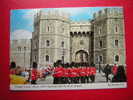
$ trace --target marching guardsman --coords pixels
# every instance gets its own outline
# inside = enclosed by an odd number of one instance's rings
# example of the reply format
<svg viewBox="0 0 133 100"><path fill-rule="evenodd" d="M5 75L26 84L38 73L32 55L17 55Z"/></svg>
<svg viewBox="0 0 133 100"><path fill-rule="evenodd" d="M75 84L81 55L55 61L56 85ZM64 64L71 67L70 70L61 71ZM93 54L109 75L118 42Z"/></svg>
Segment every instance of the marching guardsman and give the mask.
<svg viewBox="0 0 133 100"><path fill-rule="evenodd" d="M57 65L54 70L54 75L53 73L54 80L54 84L59 84L63 83L63 79L64 69L61 65Z"/></svg>
<svg viewBox="0 0 133 100"><path fill-rule="evenodd" d="M108 78L109 74L111 74L111 66L108 64L107 64L104 69L105 76L106 78L106 82L110 81L109 80L109 76Z"/></svg>
<svg viewBox="0 0 133 100"><path fill-rule="evenodd" d="M63 83L64 70L64 68L60 65L59 64L58 69L57 76L59 80L58 81L59 84Z"/></svg>
<svg viewBox="0 0 133 100"><path fill-rule="evenodd" d="M73 77L74 78L72 65L70 65L69 71L70 83L73 83L73 79L74 81Z"/></svg>
<svg viewBox="0 0 133 100"><path fill-rule="evenodd" d="M79 83L79 69L76 64L75 71L76 75L75 79L75 83Z"/></svg>
<svg viewBox="0 0 133 100"><path fill-rule="evenodd" d="M53 73L53 75L54 79L53 84L58 84L58 76L57 75L58 71L58 67L56 66L54 66Z"/></svg>
<svg viewBox="0 0 133 100"><path fill-rule="evenodd" d="M63 75L64 79L64 84L70 83L69 82L69 71L67 67L65 68L64 69L64 77Z"/></svg>
<svg viewBox="0 0 133 100"><path fill-rule="evenodd" d="M118 67L115 63L114 66L112 68L112 74L115 76L117 72Z"/></svg>
<svg viewBox="0 0 133 100"><path fill-rule="evenodd" d="M81 67L80 72L81 79L81 83L85 83L86 70L85 67Z"/></svg>
<svg viewBox="0 0 133 100"><path fill-rule="evenodd" d="M89 83L90 73L90 68L88 64L87 63L86 72L86 77L87 83Z"/></svg>
<svg viewBox="0 0 133 100"><path fill-rule="evenodd" d="M73 67L72 69L73 69L72 73L73 77L73 83L78 83L77 80L78 73L77 72L77 68Z"/></svg>
<svg viewBox="0 0 133 100"><path fill-rule="evenodd" d="M95 82L96 69L94 65L94 63L90 68L90 76L91 82Z"/></svg>
<svg viewBox="0 0 133 100"><path fill-rule="evenodd" d="M69 64L67 69L68 73L68 78L67 76L68 80L69 85L71 82L71 68Z"/></svg>
<svg viewBox="0 0 133 100"><path fill-rule="evenodd" d="M33 67L31 73L31 84L36 84L37 79L38 77L37 64L36 62L33 62Z"/></svg>
<svg viewBox="0 0 133 100"><path fill-rule="evenodd" d="M77 83L80 83L80 67L78 65L76 69L77 69Z"/></svg>

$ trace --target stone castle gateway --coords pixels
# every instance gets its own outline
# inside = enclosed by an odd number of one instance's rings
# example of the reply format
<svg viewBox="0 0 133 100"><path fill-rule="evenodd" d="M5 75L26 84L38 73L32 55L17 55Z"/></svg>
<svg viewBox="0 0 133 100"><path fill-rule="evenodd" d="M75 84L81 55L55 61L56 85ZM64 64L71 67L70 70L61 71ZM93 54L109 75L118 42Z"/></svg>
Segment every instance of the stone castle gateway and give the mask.
<svg viewBox="0 0 133 100"><path fill-rule="evenodd" d="M59 14L56 12L52 12L45 13L41 11L35 16L34 17L34 31L32 34L32 38L30 42L31 46L28 50L30 49L30 62L30 63L32 67L32 62L37 62L37 63L40 68L43 67L47 66L48 64L52 64L58 60L62 60L64 63L69 62L85 62L97 64L121 64L125 65L125 61L126 57L125 52L125 39L124 26L123 9L121 8L107 8L97 12L93 15L93 18L90 22L89 20L84 22L83 21L79 22L75 22L71 21L68 15L64 14ZM15 57L20 56L16 48L21 47L22 51L24 47L22 46L23 42L16 43L12 42L16 40L12 40L11 49L11 61L14 61L14 54L16 56ZM13 48L12 50L13 45L17 45L15 50L12 54ZM20 59L21 63L22 63L23 59ZM29 66L28 64L25 64L25 66ZM23 55L22 53L21 51L21 55ZM29 59L29 58L25 58L25 59ZM19 60L18 63L19 65ZM26 49L26 45L25 48ZM26 54L26 50L25 51Z"/></svg>

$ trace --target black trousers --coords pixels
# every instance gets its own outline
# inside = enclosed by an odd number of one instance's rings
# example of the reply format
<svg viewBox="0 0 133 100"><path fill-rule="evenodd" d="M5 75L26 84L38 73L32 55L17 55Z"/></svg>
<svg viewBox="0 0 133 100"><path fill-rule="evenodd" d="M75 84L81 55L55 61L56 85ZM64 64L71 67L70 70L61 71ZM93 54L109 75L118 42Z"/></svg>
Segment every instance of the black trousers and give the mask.
<svg viewBox="0 0 133 100"><path fill-rule="evenodd" d="M107 83L109 80L109 76L108 78L109 74L105 74L106 80Z"/></svg>
<svg viewBox="0 0 133 100"><path fill-rule="evenodd" d="M86 75L85 80L88 84L89 82L89 78L91 77L87 76Z"/></svg>
<svg viewBox="0 0 133 100"><path fill-rule="evenodd" d="M36 81L37 80L33 80L32 79L31 84L37 84Z"/></svg>
<svg viewBox="0 0 133 100"><path fill-rule="evenodd" d="M95 75L92 75L90 76L91 82L95 82Z"/></svg>
<svg viewBox="0 0 133 100"><path fill-rule="evenodd" d="M54 84L58 84L59 80L58 77L54 77L53 85Z"/></svg>
<svg viewBox="0 0 133 100"><path fill-rule="evenodd" d="M85 83L85 76L81 76L81 83Z"/></svg>

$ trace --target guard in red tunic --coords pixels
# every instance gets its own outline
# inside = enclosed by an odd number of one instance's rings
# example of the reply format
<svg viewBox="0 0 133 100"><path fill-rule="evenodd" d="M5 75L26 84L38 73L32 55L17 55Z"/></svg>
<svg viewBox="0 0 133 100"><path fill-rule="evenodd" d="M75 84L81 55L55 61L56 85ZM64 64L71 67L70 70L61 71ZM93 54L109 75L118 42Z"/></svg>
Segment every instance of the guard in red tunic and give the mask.
<svg viewBox="0 0 133 100"><path fill-rule="evenodd" d="M89 83L90 75L90 69L89 65L87 65L86 70L86 77L87 83Z"/></svg>
<svg viewBox="0 0 133 100"><path fill-rule="evenodd" d="M67 65L65 65L64 72L64 84L68 84L69 82L69 71L67 67Z"/></svg>
<svg viewBox="0 0 133 100"><path fill-rule="evenodd" d="M63 82L63 78L64 74L63 76L64 72L64 68L60 65L58 65L55 70L54 72L56 77L56 83L54 84L62 84Z"/></svg>
<svg viewBox="0 0 133 100"><path fill-rule="evenodd" d="M91 82L95 82L96 69L94 63L90 68L90 76Z"/></svg>
<svg viewBox="0 0 133 100"><path fill-rule="evenodd" d="M80 68L81 67L77 66L77 83L80 83Z"/></svg>
<svg viewBox="0 0 133 100"><path fill-rule="evenodd" d="M31 84L36 84L36 82L38 77L37 66L37 62L36 64L34 61L33 66L31 73Z"/></svg>
<svg viewBox="0 0 133 100"><path fill-rule="evenodd" d="M85 83L86 70L86 68L85 67L81 67L80 72L81 79L81 83Z"/></svg>
<svg viewBox="0 0 133 100"><path fill-rule="evenodd" d="M54 79L53 84L58 84L58 80L59 80L57 75L58 71L58 67L56 66L54 66L53 73L53 75Z"/></svg>
<svg viewBox="0 0 133 100"><path fill-rule="evenodd" d="M67 69L68 71L68 83L71 84L72 76L71 72L72 72L71 64L70 63Z"/></svg>
<svg viewBox="0 0 133 100"><path fill-rule="evenodd" d="M115 76L117 74L117 70L118 68L116 64L112 67L112 74Z"/></svg>

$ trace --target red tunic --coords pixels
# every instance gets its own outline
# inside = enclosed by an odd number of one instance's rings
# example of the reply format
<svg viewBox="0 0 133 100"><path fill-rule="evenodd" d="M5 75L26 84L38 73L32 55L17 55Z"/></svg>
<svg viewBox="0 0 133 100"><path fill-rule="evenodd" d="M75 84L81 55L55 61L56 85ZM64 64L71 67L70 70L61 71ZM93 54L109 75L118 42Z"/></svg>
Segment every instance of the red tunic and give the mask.
<svg viewBox="0 0 133 100"><path fill-rule="evenodd" d="M96 68L94 67L90 67L90 75L96 75Z"/></svg>
<svg viewBox="0 0 133 100"><path fill-rule="evenodd" d="M80 71L80 76L86 76L86 68L84 67L82 67Z"/></svg>
<svg viewBox="0 0 133 100"><path fill-rule="evenodd" d="M38 74L37 69L32 69L32 71L31 76L32 80L37 80L38 76Z"/></svg>
<svg viewBox="0 0 133 100"><path fill-rule="evenodd" d="M64 68L62 67L57 67L54 69L54 73L53 76L56 77L63 77L64 75Z"/></svg>
<svg viewBox="0 0 133 100"><path fill-rule="evenodd" d="M68 68L64 68L64 77L69 77L69 72Z"/></svg>
<svg viewBox="0 0 133 100"><path fill-rule="evenodd" d="M77 72L76 68L72 68L71 73L71 77L77 77Z"/></svg>
<svg viewBox="0 0 133 100"><path fill-rule="evenodd" d="M89 76L90 76L90 67L87 67L86 70L86 75Z"/></svg>
<svg viewBox="0 0 133 100"><path fill-rule="evenodd" d="M114 66L112 69L113 76L114 75L116 75L117 71L117 66Z"/></svg>

